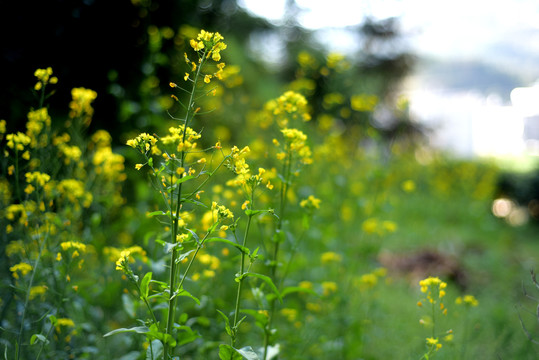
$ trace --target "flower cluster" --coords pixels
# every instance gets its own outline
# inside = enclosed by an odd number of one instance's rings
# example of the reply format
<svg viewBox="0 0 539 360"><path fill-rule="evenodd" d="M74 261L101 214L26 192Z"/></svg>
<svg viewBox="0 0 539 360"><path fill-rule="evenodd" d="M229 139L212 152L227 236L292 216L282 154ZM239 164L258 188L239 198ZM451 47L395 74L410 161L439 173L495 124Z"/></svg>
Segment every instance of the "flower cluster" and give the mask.
<svg viewBox="0 0 539 360"><path fill-rule="evenodd" d="M150 149L154 148L158 140L153 136L146 133L141 133L141 134L136 137L136 138L128 140L126 144L136 149L138 149L141 153L146 154L150 151ZM155 153L156 150L152 150L152 153Z"/></svg>
<svg viewBox="0 0 539 360"><path fill-rule="evenodd" d="M204 83L210 83L212 78L223 79L225 65L224 61L219 63L221 59L221 51L226 49L227 45L223 42L224 38L217 32L214 33L201 30L196 39L190 39L190 45L197 53L199 58L197 62L191 60L186 53L184 55L185 61L194 75L192 79L190 74L186 71L184 78L185 81L195 81L200 73L203 76ZM200 68L206 60L210 58L217 63L216 66L216 70L212 73L201 73ZM171 82L170 87L177 87L177 84ZM173 98L177 99L173 94Z"/></svg>
<svg viewBox="0 0 539 360"><path fill-rule="evenodd" d="M212 204L211 209L213 213L214 220L218 221L220 222L225 220L226 219L232 219L234 218L234 214L227 208L223 205L219 205L214 201Z"/></svg>
<svg viewBox="0 0 539 360"><path fill-rule="evenodd" d="M54 76L52 76L53 72L52 68L48 67L47 69L38 69L34 72L34 76L38 79L37 83L34 85L34 89L37 91L41 90L45 86L50 83L51 84L55 84L58 82L58 78Z"/></svg>
<svg viewBox="0 0 539 360"><path fill-rule="evenodd" d="M15 150L16 151L23 151L25 146L29 145L31 141L31 138L25 134L20 132L16 133L18 134L6 134L7 146L10 148Z"/></svg>
<svg viewBox="0 0 539 360"><path fill-rule="evenodd" d="M312 153L310 147L306 143L307 137L301 130L285 128L280 131L284 135L285 143L284 150L276 155L279 160L284 160L288 156L292 156L294 153L298 156L303 164L312 164ZM278 140L274 138L273 143L277 146L281 146Z"/></svg>
<svg viewBox="0 0 539 360"><path fill-rule="evenodd" d="M338 263L342 261L342 256L339 254L335 252L329 251L330 252L325 252L321 254L320 259L322 264L326 264L336 262L334 263Z"/></svg>
<svg viewBox="0 0 539 360"><path fill-rule="evenodd" d="M191 39L190 44L193 49L198 52L204 50L205 57L207 58L211 57L214 61L218 62L221 58L220 51L221 51L227 48L227 45L223 42L224 38L222 35L217 32L214 33L201 30L196 39Z"/></svg>
<svg viewBox="0 0 539 360"><path fill-rule="evenodd" d="M460 305L464 305L468 307L477 307L479 304L478 300L472 295L463 295L465 296L460 296L455 300L455 304Z"/></svg>
<svg viewBox="0 0 539 360"><path fill-rule="evenodd" d="M367 218L362 224L361 228L365 233L370 234L376 234L380 236L396 232L398 227L396 223L392 221L388 220L380 220L376 218Z"/></svg>
<svg viewBox="0 0 539 360"><path fill-rule="evenodd" d="M37 110L31 111L27 114L28 121L26 125L27 129L27 135L31 138L30 146L33 148L37 147L41 148L46 146L48 142L48 136L47 132L42 131L51 126L51 119L48 113L48 109L44 107Z"/></svg>
<svg viewBox="0 0 539 360"><path fill-rule="evenodd" d="M387 274L387 269L382 267L376 269L370 273L364 274L359 277L358 284L359 289L363 291L368 290L373 288L377 285L380 278L384 278Z"/></svg>
<svg viewBox="0 0 539 360"><path fill-rule="evenodd" d="M301 207L306 209L311 210L319 209L320 207L321 200L317 198L312 195L309 195L309 197L299 202Z"/></svg>
<svg viewBox="0 0 539 360"><path fill-rule="evenodd" d="M429 277L420 281L419 284L421 288L421 292L426 294L427 298L427 301L433 304L440 302L440 308L445 315L448 312L444 305L441 301L446 294L445 288L447 287L447 283L444 282L437 277ZM417 303L420 307L421 302Z"/></svg>
<svg viewBox="0 0 539 360"><path fill-rule="evenodd" d="M26 263L22 262L24 263L19 263L9 268L12 273L15 279L19 279L19 274L22 276L26 276L29 272L33 270L33 268L30 264Z"/></svg>
<svg viewBox="0 0 539 360"><path fill-rule="evenodd" d="M284 128L288 127L289 123L297 120L310 121L311 117L308 111L308 102L304 96L294 91L287 91L276 99L271 100L266 103L264 109L264 114L262 115L261 124L262 127L267 127L275 120L279 127Z"/></svg>
<svg viewBox="0 0 539 360"><path fill-rule="evenodd" d="M185 152L196 149L197 144L194 140L201 139L201 135L188 126L186 129L184 125L181 125L177 127L169 127L169 135L160 138L161 142L166 145L175 144L177 152L185 151Z"/></svg>
<svg viewBox="0 0 539 360"><path fill-rule="evenodd" d="M84 125L88 126L91 120L94 111L91 104L97 97L97 93L91 89L81 88L73 88L71 94L72 96L72 100L69 105L71 111L70 111L69 115L71 119L81 118Z"/></svg>

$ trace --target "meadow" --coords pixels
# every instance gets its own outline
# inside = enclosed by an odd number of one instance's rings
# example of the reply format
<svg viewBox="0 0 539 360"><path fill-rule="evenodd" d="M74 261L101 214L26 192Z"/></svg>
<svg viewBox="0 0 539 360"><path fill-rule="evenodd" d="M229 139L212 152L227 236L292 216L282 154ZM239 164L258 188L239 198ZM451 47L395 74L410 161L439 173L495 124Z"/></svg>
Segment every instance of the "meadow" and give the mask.
<svg viewBox="0 0 539 360"><path fill-rule="evenodd" d="M34 69L36 101L25 119L0 120L1 171L0 184L1 269L0 296L0 348L5 359L404 359L537 359L539 335L536 312L539 290L530 271L538 267L537 223L512 223L509 212L497 217L492 212L493 201L500 197L498 183L503 170L494 162L452 158L428 146L416 132L406 132L388 139L380 126L372 126L372 114L383 105L398 119L408 118L407 99L398 99L389 106L365 85L348 82L351 66L347 57L332 53L319 57L302 51L297 57L296 79L265 99L253 99L243 85L241 68L226 61L227 35L201 30L185 38L185 50L177 65L184 75L174 79L157 79L157 85L166 95L158 98L160 122L118 133L90 127L94 118L107 116L93 111L92 103L100 95L88 88L75 88L62 116L55 119L47 106L54 89L63 85L51 68Z"/></svg>

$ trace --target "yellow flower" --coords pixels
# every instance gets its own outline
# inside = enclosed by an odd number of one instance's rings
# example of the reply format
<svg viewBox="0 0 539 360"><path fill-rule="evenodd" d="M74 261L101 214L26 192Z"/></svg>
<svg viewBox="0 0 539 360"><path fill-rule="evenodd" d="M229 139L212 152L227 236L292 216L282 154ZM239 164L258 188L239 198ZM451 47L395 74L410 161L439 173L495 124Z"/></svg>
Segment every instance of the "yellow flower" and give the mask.
<svg viewBox="0 0 539 360"><path fill-rule="evenodd" d="M48 288L48 287L44 285L39 285L41 286L34 286L30 288L30 292L29 297L30 300L33 300L36 296L45 294L45 293Z"/></svg>
<svg viewBox="0 0 539 360"><path fill-rule="evenodd" d="M407 192L408 193L413 192L416 188L415 182L412 180L407 180L402 183L402 187L403 191Z"/></svg>
<svg viewBox="0 0 539 360"><path fill-rule="evenodd" d="M30 172L25 174L27 184L28 183L34 183L42 187L50 180L50 175L44 173L38 172Z"/></svg>
<svg viewBox="0 0 539 360"><path fill-rule="evenodd" d="M288 321L292 322L296 320L298 313L297 309L289 308L284 308L280 310L281 315L283 315Z"/></svg>
<svg viewBox="0 0 539 360"><path fill-rule="evenodd" d="M19 273L23 276L27 275L33 268L30 264L24 263L19 263L11 267L10 268L10 272L11 270L13 276L15 279L19 279Z"/></svg>
<svg viewBox="0 0 539 360"><path fill-rule="evenodd" d="M437 301L442 299L446 295L445 288L447 287L447 283L444 282L437 277L429 277L424 279L419 282L421 292L427 294L427 300L431 303L437 303ZM435 290L438 290L438 298L434 300L433 294ZM443 307L442 303L440 308L445 314L448 310Z"/></svg>
<svg viewBox="0 0 539 360"><path fill-rule="evenodd" d="M213 75L205 75L204 80L205 83L210 83L212 76Z"/></svg>
<svg viewBox="0 0 539 360"><path fill-rule="evenodd" d="M324 296L328 296L329 294L334 293L337 291L338 287L336 283L331 281L325 281L327 282L322 282L321 286L322 286Z"/></svg>
<svg viewBox="0 0 539 360"><path fill-rule="evenodd" d="M308 281L302 281L297 285L301 288L311 290L313 289L313 285L312 282Z"/></svg>
<svg viewBox="0 0 539 360"><path fill-rule="evenodd" d="M116 268L114 269L118 270L123 271L126 266L126 261L127 263L130 253L130 251L128 250L123 250L122 252L121 250L120 256L116 262Z"/></svg>
<svg viewBox="0 0 539 360"><path fill-rule="evenodd" d="M66 251L70 249L80 250L81 252L85 252L86 250L86 245L82 243L74 241L68 241L66 242L62 242L60 245L63 250Z"/></svg>
<svg viewBox="0 0 539 360"><path fill-rule="evenodd" d="M7 145L9 148L19 151L23 151L25 146L29 145L32 139L23 133L19 132L16 134L8 134L6 135Z"/></svg>
<svg viewBox="0 0 539 360"><path fill-rule="evenodd" d="M316 198L312 195L311 195L306 199L305 199L300 202L300 206L304 208L311 209L319 209L321 200L317 198Z"/></svg>
<svg viewBox="0 0 539 360"><path fill-rule="evenodd" d="M56 321L56 331L59 332L61 327L74 327L75 325L72 319L66 318L58 318Z"/></svg>
<svg viewBox="0 0 539 360"><path fill-rule="evenodd" d="M356 111L365 112L370 112L374 110L379 101L378 97L376 95L360 94L351 96L351 108Z"/></svg>
<svg viewBox="0 0 539 360"><path fill-rule="evenodd" d="M38 80L34 87L35 90L39 90L43 87L41 86L48 84L48 83L52 84L56 84L58 81L57 77L55 77L51 76L53 72L51 67L46 68L48 69L37 69L34 73L34 75Z"/></svg>
<svg viewBox="0 0 539 360"><path fill-rule="evenodd" d="M341 262L342 258L341 255L334 252L323 252L321 256L321 263L324 264L330 263L333 262Z"/></svg>
<svg viewBox="0 0 539 360"><path fill-rule="evenodd" d="M365 274L361 276L359 280L361 288L364 289L368 289L372 288L376 285L378 281L378 277L374 274L370 273L369 274Z"/></svg>
<svg viewBox="0 0 539 360"><path fill-rule="evenodd" d="M11 241L6 247L5 252L8 257L10 257L16 254L24 254L25 251L22 240L18 240L14 241Z"/></svg>
<svg viewBox="0 0 539 360"><path fill-rule="evenodd" d="M94 111L90 104L97 98L97 94L94 90L82 88L73 88L71 92L72 100L69 105L71 110L69 116L73 119L79 117L81 117L85 125L89 125L90 121Z"/></svg>
<svg viewBox="0 0 539 360"><path fill-rule="evenodd" d="M203 49L204 47L204 42L202 41L197 41L193 39L191 39L190 42L191 47L196 51L199 51Z"/></svg>
<svg viewBox="0 0 539 360"><path fill-rule="evenodd" d="M204 272L202 273L203 277L207 278L211 278L215 277L215 271L206 269L202 271Z"/></svg>
<svg viewBox="0 0 539 360"><path fill-rule="evenodd" d="M455 303L458 305L464 304L471 307L475 307L478 306L479 303L477 299L472 295L466 295L463 297L458 296L456 300L455 299Z"/></svg>
<svg viewBox="0 0 539 360"><path fill-rule="evenodd" d="M370 234L377 233L378 231L378 220L374 218L369 218L362 223L362 230L366 233Z"/></svg>

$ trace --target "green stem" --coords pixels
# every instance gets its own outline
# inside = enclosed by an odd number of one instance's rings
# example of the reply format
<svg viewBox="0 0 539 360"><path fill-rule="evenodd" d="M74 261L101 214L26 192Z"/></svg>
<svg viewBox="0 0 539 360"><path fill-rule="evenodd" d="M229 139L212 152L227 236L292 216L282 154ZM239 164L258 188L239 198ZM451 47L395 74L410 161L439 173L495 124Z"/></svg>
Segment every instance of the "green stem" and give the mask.
<svg viewBox="0 0 539 360"><path fill-rule="evenodd" d="M239 271L240 276L238 284L237 291L235 309L234 317L233 322L233 326L232 328L234 333L234 337L232 339L232 347L235 346L237 330L237 326L239 318L240 307L241 299L242 285L244 280L243 275L245 271L245 252L243 251L241 252L240 269L240 273ZM249 215L243 239L242 246L245 247L252 220L252 215Z"/></svg>
<svg viewBox="0 0 539 360"><path fill-rule="evenodd" d="M287 159L283 165L283 181L281 182L280 195L280 207L279 218L276 230L276 234L282 232L283 221L286 205L286 200L289 187L290 178L292 161L292 151L288 149ZM271 300L267 326L264 332L264 349L263 360L267 359L268 350L270 343L271 328L273 321L276 303L276 299L275 298ZM278 256L280 244L280 239L279 237L275 243L272 261L270 271L270 276L275 283L279 283L276 280L278 260Z"/></svg>
<svg viewBox="0 0 539 360"><path fill-rule="evenodd" d="M21 346L24 328L24 322L28 305L29 304L30 290L32 287L33 281L38 268L41 257L47 241L48 233L47 233L41 244L38 255L32 273L27 289L25 299L25 303L22 311L21 318L21 323L18 336L17 345L16 356L16 360L20 360L21 350Z"/></svg>
<svg viewBox="0 0 539 360"><path fill-rule="evenodd" d="M177 268L176 264L178 255L178 251L175 247L172 252L170 260L170 270L169 283L170 289L168 305L168 313L166 327L166 334L172 336L172 331L175 315L176 296L172 293L176 287ZM193 110L196 87L201 70L203 66L206 53L205 50L201 62L196 71L192 90L190 96L184 121L184 128L182 142L185 144L187 128L191 118L194 118L195 114ZM178 233L178 221L179 213L182 203L181 193L182 194L182 183L180 183L178 187L175 214L171 211L171 221L172 225L171 238L171 242L175 244ZM165 360L169 357L170 353L168 342L165 342L163 355ZM185 163L186 152L182 150L180 157L180 167L184 167ZM179 179L180 181L183 177L183 172ZM171 210L173 207L171 202L171 204ZM197 246L197 252L199 250Z"/></svg>
<svg viewBox="0 0 539 360"><path fill-rule="evenodd" d="M16 148L17 145L15 145L15 181L17 196L20 202L21 201L22 202L21 194L20 190L19 177L19 158L18 154L19 152Z"/></svg>

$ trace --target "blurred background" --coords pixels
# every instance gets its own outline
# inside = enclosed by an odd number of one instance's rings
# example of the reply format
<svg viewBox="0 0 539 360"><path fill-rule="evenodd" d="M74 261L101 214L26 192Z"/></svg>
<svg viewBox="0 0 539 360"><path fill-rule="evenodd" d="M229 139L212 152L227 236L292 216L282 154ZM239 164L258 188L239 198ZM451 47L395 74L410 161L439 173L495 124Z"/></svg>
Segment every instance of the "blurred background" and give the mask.
<svg viewBox="0 0 539 360"><path fill-rule="evenodd" d="M212 146L218 138L224 147L249 145L256 160L271 164L267 149L273 136L263 106L290 89L307 97L311 121L302 125L312 144L314 163L298 176L294 204L312 194L321 199L321 207L293 265L291 281L336 282L340 291L317 298L319 310L307 311L300 296L292 306L300 311L298 318L312 320L306 327L282 326L288 358L304 359L308 349L312 358L393 358L396 352L415 356L424 344L422 329L409 326L418 322L418 314L410 310L417 302L419 276L437 275L449 279L452 297L473 293L482 306L472 317L463 312L457 320L470 319L470 338L458 333L456 344L470 342L470 358L536 359L537 352L524 333L515 305L524 303L523 318L532 335L537 334L536 301L523 296L522 283L529 284L529 270L539 267L539 164L539 2L530 0L488 1L367 0L363 1L251 0L51 0L47 1L1 1L0 10L1 57L0 118L7 120L7 132L25 131L28 111L40 104L33 90L35 69L51 67L59 80L46 104L59 134L68 117L71 88L84 87L97 91L92 121L83 136L104 128L112 135L112 151L125 156L125 181L118 179L124 200L104 208L115 216L92 217L83 232L103 263L87 261L97 274L107 274L97 283L89 277L80 309L96 306L85 319L92 335L104 358L119 358L122 349L138 349L136 342L115 346L125 340L103 340L101 335L118 326L108 320L129 321L117 301L124 289L103 248L139 245L158 254L152 233L159 234L159 223L143 215L158 204L145 177L133 167L141 158L125 144L141 132L163 134L181 109L171 98L169 82L182 83L186 68L184 53L200 29L220 32L229 46L223 54L226 70L223 81L215 85L217 96L203 100L212 115L196 118L204 132L201 148ZM231 298L226 283L218 277L200 282L200 293L216 293L202 307L193 305L188 311L211 319L215 314L213 302ZM196 329L214 339L220 337L221 324L201 321ZM382 266L386 269L378 287L361 282ZM192 347L193 358L204 358L201 351L215 351ZM324 261L319 255L334 252L337 260ZM223 262L224 271L233 274L237 271ZM324 347L312 350L307 339ZM299 232L300 224L291 222L290 229ZM439 358L453 359L457 350ZM103 211L97 202L91 210ZM290 217L301 218L298 209ZM205 195L220 196L220 190Z"/></svg>
<svg viewBox="0 0 539 360"><path fill-rule="evenodd" d="M529 0L519 0L510 3L481 0L435 4L426 0L312 1L277 0L270 3L255 0L183 1L170 2L141 0L110 2L96 0L66 1L56 0L45 2L34 1L31 5L3 1L1 12L3 84L2 99L12 99L1 103L0 116L7 119L20 118L26 110L30 69L52 66L66 85L55 101L65 103L68 91L72 86L86 86L100 93L96 107L119 122L102 121L108 126L122 126L121 122L137 118L139 127L154 109L140 98L149 92L155 95L164 89L147 78L154 76L163 85L167 79L178 75L174 68L183 45L178 35L182 26L217 28L234 42L237 54L247 54L252 71L243 64L245 71L276 73L284 83L293 76L291 68L300 49L335 51L357 59L357 66L363 66L371 78L382 76L385 90L400 91L409 99L411 119L432 131L429 138L432 144L461 156L500 156L519 159L539 153L539 108L537 80L539 76L539 3ZM172 31L167 34L158 32L163 27ZM244 81L248 84L251 78L244 76ZM267 88L266 97L273 91Z"/></svg>

